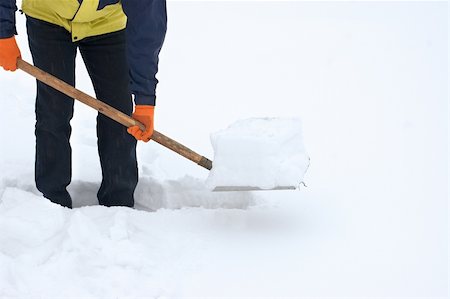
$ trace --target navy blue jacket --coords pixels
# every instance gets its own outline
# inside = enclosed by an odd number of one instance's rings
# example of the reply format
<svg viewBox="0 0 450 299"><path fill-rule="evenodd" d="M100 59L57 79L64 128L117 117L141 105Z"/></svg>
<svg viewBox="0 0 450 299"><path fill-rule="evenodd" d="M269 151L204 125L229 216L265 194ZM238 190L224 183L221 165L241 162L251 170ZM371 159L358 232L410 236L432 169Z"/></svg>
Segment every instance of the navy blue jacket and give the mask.
<svg viewBox="0 0 450 299"><path fill-rule="evenodd" d="M135 96L135 103L141 105L155 105L155 92L157 83L156 74L158 70L159 53L163 44L167 28L166 0L122 0L122 7L124 12L128 18L126 30L127 36L127 56L130 68L130 85L131 91ZM0 0L0 38L7 38L17 34L15 26L15 13L17 9L16 0ZM107 5L119 2L119 0L100 0L99 7L103 7Z"/></svg>

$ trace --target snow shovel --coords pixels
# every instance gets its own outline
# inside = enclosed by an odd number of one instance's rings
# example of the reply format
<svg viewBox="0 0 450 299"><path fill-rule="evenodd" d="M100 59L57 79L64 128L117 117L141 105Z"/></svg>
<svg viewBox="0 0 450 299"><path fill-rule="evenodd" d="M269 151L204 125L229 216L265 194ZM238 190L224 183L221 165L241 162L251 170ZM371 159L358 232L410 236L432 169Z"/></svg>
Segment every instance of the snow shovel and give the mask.
<svg viewBox="0 0 450 299"><path fill-rule="evenodd" d="M17 64L18 68L34 77L38 80L71 97L83 103L123 125L127 127L135 126L139 126L141 130L145 130L145 126L131 117L97 99L92 97L61 80L45 72L21 59L18 59ZM151 139L169 149L194 162L208 170L212 170L212 161L205 157L198 154L185 146L166 136L156 131L154 131Z"/></svg>
<svg viewBox="0 0 450 299"><path fill-rule="evenodd" d="M85 104L110 118L127 127L138 126L141 130L145 130L145 126L131 117L95 98L75 88L63 81L19 58L17 64L18 68L34 77L35 78L72 98L77 100ZM205 157L200 155L192 150L159 132L154 131L151 139L165 147L186 158L194 162L207 170L212 170L212 161ZM214 191L241 191L268 190L257 187L251 186L215 186ZM297 186L277 186L269 190L295 190Z"/></svg>

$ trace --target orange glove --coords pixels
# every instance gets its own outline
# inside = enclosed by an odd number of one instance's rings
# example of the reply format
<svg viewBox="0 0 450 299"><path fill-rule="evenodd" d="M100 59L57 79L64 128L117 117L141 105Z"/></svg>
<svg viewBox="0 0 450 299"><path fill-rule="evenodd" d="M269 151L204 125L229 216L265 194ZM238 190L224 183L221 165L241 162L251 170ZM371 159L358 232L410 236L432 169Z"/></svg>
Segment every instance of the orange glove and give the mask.
<svg viewBox="0 0 450 299"><path fill-rule="evenodd" d="M21 57L21 55L20 51L18 47L14 36L11 36L13 37L0 39L0 66L4 68L5 70L10 71L15 71L17 68L17 59Z"/></svg>
<svg viewBox="0 0 450 299"><path fill-rule="evenodd" d="M140 122L145 125L146 129L147 130L143 131L137 126L132 126L127 129L128 133L134 136L138 140L145 141L143 142L148 142L153 134L154 128L154 106L148 105L136 105L135 110L132 116L134 119Z"/></svg>

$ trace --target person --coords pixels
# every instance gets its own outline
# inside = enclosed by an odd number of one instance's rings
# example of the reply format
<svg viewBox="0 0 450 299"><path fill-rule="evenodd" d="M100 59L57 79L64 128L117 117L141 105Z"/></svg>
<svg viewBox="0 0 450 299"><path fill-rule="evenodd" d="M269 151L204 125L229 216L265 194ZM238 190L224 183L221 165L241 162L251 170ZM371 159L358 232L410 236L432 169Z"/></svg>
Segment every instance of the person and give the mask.
<svg viewBox="0 0 450 299"><path fill-rule="evenodd" d="M136 146L137 140L148 142L152 136L154 124L155 89L158 82L155 76L158 70L159 54L163 44L167 27L166 0L23 0L22 9L26 16L26 22L28 41L34 65L74 86L75 82L75 60L78 49L82 57L95 91L97 98L146 125L146 130L142 131L136 126L127 128L101 114L97 115L97 130L98 150L102 172L102 181L97 195L99 203L106 206L134 206L134 193L138 180L138 172L136 156ZM72 200L67 188L71 181L71 146L69 140L71 133L70 121L73 115L74 100L38 81L37 84L35 134L36 138L35 179L37 189L52 202L71 208ZM16 0L0 0L0 66L6 70L13 71L17 70L17 59L22 56L15 39L17 33L15 24ZM133 97L135 105L133 113Z"/></svg>

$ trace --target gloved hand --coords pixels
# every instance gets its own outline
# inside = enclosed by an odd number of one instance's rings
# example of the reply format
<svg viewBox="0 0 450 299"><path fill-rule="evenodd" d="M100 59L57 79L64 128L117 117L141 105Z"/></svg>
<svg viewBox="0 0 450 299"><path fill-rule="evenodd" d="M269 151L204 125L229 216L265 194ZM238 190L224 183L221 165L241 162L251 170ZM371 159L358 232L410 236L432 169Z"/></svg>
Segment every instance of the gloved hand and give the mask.
<svg viewBox="0 0 450 299"><path fill-rule="evenodd" d="M13 37L0 39L0 66L4 68L5 70L10 71L15 71L17 68L17 59L21 57L21 55L20 51L18 47L14 36L11 36Z"/></svg>
<svg viewBox="0 0 450 299"><path fill-rule="evenodd" d="M147 130L143 131L137 126L132 126L127 129L128 133L134 136L138 140L145 141L143 142L148 142L153 134L154 128L154 106L148 105L136 105L135 110L132 116L134 119L140 122L145 125L146 129Z"/></svg>

